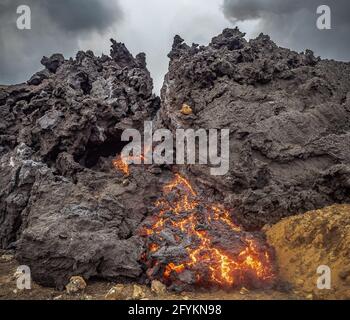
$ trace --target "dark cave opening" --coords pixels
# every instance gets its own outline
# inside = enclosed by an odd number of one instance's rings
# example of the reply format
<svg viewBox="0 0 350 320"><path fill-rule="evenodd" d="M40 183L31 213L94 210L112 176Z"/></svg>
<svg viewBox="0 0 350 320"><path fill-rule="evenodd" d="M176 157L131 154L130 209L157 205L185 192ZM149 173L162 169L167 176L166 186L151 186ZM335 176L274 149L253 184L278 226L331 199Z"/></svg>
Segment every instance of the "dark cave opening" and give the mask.
<svg viewBox="0 0 350 320"><path fill-rule="evenodd" d="M91 169L98 167L101 159L108 159L112 157L116 157L117 155L121 153L124 147L128 142L121 141L121 136L122 132L118 132L115 133L107 137L107 139L103 143L99 144L95 142L89 141L86 147L86 150L84 155L78 162L85 167Z"/></svg>

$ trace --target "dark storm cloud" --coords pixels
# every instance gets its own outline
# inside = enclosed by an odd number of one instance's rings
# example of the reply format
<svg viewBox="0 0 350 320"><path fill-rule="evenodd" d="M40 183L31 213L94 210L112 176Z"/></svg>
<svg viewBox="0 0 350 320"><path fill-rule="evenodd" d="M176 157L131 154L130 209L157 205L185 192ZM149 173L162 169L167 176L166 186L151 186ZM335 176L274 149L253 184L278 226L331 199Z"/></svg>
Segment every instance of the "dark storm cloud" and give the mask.
<svg viewBox="0 0 350 320"><path fill-rule="evenodd" d="M120 14L119 8L115 6L111 0L60 0L62 1L44 0L37 1L47 10L48 14L60 29L72 32L76 32L94 30L98 30L102 31L113 23L119 18Z"/></svg>
<svg viewBox="0 0 350 320"><path fill-rule="evenodd" d="M78 43L79 39L83 39L93 32L103 33L111 26L120 20L122 16L117 0L4 0L0 0L0 84L17 83L29 78L31 74L40 68L40 60L43 55L51 55L52 53L59 52L64 53L67 57L73 55L78 49ZM16 21L18 17L16 10L19 5L28 5L31 9L32 30L18 30L16 26Z"/></svg>
<svg viewBox="0 0 350 320"><path fill-rule="evenodd" d="M350 29L350 0L295 0L291 1L285 0L224 0L223 9L226 17L234 22L259 19L259 23L256 31L267 33L282 46L290 47L296 50L303 50L307 48L314 50L317 54L323 57L349 61L350 59L350 43L349 39ZM320 30L316 28L317 15L316 10L319 5L327 5L331 8L332 16L332 30Z"/></svg>

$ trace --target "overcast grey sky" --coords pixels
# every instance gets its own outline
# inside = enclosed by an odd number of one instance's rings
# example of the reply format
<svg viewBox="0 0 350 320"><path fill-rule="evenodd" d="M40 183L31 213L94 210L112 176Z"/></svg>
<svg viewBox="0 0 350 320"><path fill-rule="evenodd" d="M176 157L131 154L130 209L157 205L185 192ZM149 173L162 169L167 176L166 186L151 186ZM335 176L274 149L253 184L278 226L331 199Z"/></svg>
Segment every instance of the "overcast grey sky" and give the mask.
<svg viewBox="0 0 350 320"><path fill-rule="evenodd" d="M242 31L247 32L247 38L256 37L260 32L269 33L278 44L301 51L309 47L322 57L350 60L350 44L349 40L350 22L350 0L344 0L172 0L22 0L0 0L0 83L5 84L27 81L33 73L41 69L40 61L42 56L61 51L67 58L74 55L79 50L92 49L96 54L109 53L109 38L114 38L118 41L124 42L132 53L146 52L148 65L154 79L156 93L160 89L168 64L167 54L170 50L174 35L179 34L189 43L206 44L224 28L238 25ZM330 2L333 15L332 19L333 27L332 31L319 31L316 27L316 6ZM28 4L32 10L32 30L16 30L16 9L19 4Z"/></svg>
<svg viewBox="0 0 350 320"><path fill-rule="evenodd" d="M223 9L226 17L233 23L240 21L257 21L256 29L268 34L281 46L289 47L298 51L303 51L307 48L314 50L316 54L326 58L350 61L350 0L244 0L224 0L224 4ZM318 30L316 26L317 17L316 10L321 5L328 5L331 9L332 30Z"/></svg>

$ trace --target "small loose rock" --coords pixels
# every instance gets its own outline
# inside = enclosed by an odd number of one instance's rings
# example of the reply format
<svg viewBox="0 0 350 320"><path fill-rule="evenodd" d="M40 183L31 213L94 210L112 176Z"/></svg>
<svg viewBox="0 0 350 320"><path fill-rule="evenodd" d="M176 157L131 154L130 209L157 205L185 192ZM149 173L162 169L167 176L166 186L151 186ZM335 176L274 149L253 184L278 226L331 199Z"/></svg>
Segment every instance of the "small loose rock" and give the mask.
<svg viewBox="0 0 350 320"><path fill-rule="evenodd" d="M82 277L78 276L75 276L71 277L70 281L66 286L66 290L68 294L72 294L80 292L84 290L87 286L86 282L85 281Z"/></svg>
<svg viewBox="0 0 350 320"><path fill-rule="evenodd" d="M133 296L133 290L130 288L121 284L118 284L110 289L108 293L106 294L105 298L108 300L131 300Z"/></svg>
<svg viewBox="0 0 350 320"><path fill-rule="evenodd" d="M242 289L241 287L240 293L241 295L245 295L249 293L249 290L243 287Z"/></svg>
<svg viewBox="0 0 350 320"><path fill-rule="evenodd" d="M166 292L166 286L164 284L157 280L153 280L151 284L151 291L157 295L164 295Z"/></svg>
<svg viewBox="0 0 350 320"><path fill-rule="evenodd" d="M14 256L9 254L5 254L1 256L0 259L1 262L9 262L13 260L14 260Z"/></svg>
<svg viewBox="0 0 350 320"><path fill-rule="evenodd" d="M140 286L139 285L135 285L133 286L133 290L132 299L135 300L140 300L144 298L145 298L145 293L144 289Z"/></svg>
<svg viewBox="0 0 350 320"><path fill-rule="evenodd" d="M184 115L189 115L193 114L193 110L192 109L189 105L185 104L184 103L181 109L181 113Z"/></svg>

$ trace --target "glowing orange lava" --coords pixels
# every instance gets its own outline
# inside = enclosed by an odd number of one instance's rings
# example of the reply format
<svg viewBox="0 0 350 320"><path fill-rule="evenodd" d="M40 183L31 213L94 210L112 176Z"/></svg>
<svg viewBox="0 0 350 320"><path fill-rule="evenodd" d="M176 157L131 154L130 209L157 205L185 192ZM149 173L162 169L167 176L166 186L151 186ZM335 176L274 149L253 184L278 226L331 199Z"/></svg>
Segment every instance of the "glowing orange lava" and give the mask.
<svg viewBox="0 0 350 320"><path fill-rule="evenodd" d="M117 156L117 158L112 161L113 166L119 171L123 173L125 176L129 176L130 174L130 167L129 163L131 162L135 162L139 161L141 162L145 160L145 156L142 154L138 156L133 156L131 155L125 158L124 159L121 155ZM146 152L149 152L147 151L151 149L146 149L145 153Z"/></svg>
<svg viewBox="0 0 350 320"><path fill-rule="evenodd" d="M130 172L129 170L129 166L126 161L123 160L121 156L118 156L117 158L112 161L113 165L118 171L122 172L125 176L129 176Z"/></svg>
<svg viewBox="0 0 350 320"><path fill-rule="evenodd" d="M124 157L119 156L115 159L112 161L113 165L118 171L122 172L125 176L129 176L130 174L130 167L128 163L130 161L144 160L144 155L137 156L139 157L130 156L126 159L122 158Z"/></svg>
<svg viewBox="0 0 350 320"><path fill-rule="evenodd" d="M174 256L172 261L166 261L161 272L162 280L169 284L175 282L180 275L187 271L195 278L194 282L198 285L216 285L227 287L245 284L251 280L268 283L274 279L274 270L270 250L263 241L254 234L246 232L233 222L230 212L221 205L208 202L200 198L188 180L176 173L175 179L163 188L163 197L156 202L155 206L158 213L152 222L141 230L141 234L146 237L149 242L149 250L146 256L146 262L149 268L160 265L158 255L162 249L166 251L168 244L164 245L164 232L172 234L175 242L174 247L181 245L185 238L190 239L184 248L187 257ZM234 236L234 243L227 241L220 244L221 235L229 239Z"/></svg>

